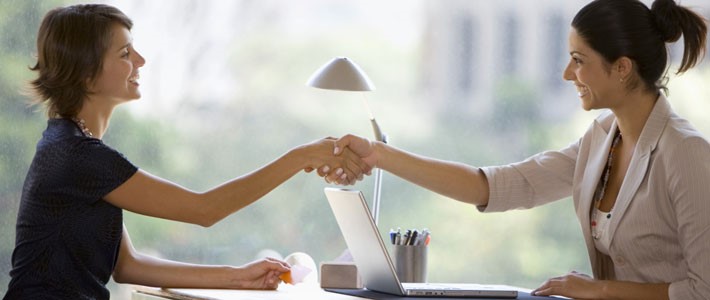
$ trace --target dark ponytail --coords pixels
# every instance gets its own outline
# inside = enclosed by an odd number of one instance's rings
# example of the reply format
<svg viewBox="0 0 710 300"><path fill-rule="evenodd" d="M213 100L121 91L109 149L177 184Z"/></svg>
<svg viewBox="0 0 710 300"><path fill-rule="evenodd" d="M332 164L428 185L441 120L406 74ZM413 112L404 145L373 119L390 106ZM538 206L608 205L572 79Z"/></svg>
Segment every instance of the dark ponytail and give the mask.
<svg viewBox="0 0 710 300"><path fill-rule="evenodd" d="M651 12L654 18L655 24L665 42L669 43L676 42L682 35L684 39L684 51L680 67L676 73L679 74L684 72L691 68L702 59L706 48L706 41L707 27L704 19L696 13L684 7L678 5L672 0L657 0L652 3Z"/></svg>
<svg viewBox="0 0 710 300"><path fill-rule="evenodd" d="M594 0L579 11L572 21L572 26L591 48L598 52L610 64L624 56L632 59L640 78L631 78L629 87L633 89L642 83L643 87L651 91L665 89L662 78L668 67L668 52L666 43L676 42L682 35L684 39L684 50L682 62L677 74L683 73L698 63L704 54L706 46L707 26L704 19L689 9L679 6L672 0L655 0L651 9L638 0Z"/></svg>

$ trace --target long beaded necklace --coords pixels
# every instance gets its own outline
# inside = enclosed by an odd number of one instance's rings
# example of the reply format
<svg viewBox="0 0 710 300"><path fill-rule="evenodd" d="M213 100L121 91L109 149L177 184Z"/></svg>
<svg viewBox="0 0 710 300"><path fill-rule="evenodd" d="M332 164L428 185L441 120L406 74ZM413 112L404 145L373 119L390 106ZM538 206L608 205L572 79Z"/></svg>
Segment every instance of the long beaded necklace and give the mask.
<svg viewBox="0 0 710 300"><path fill-rule="evenodd" d="M72 117L71 119L73 122L77 124L77 125L85 136L92 138L93 138L93 135L91 131L86 127L85 122L84 120L76 117Z"/></svg>
<svg viewBox="0 0 710 300"><path fill-rule="evenodd" d="M621 133L617 128L608 156L607 161L602 178L601 186L595 195L594 204L594 211L591 224L592 226L592 235L595 239L599 239L601 237L602 231L598 226L595 216L601 205L601 201L604 197L608 183L612 167L613 155L619 142L621 139ZM611 218L611 212L606 214L606 218L609 219Z"/></svg>

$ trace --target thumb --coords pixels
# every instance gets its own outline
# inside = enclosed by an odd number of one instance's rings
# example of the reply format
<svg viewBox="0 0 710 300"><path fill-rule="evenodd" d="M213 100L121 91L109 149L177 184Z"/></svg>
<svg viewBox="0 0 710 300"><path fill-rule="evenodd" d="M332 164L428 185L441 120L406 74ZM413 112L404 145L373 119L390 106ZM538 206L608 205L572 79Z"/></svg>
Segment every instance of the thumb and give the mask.
<svg viewBox="0 0 710 300"><path fill-rule="evenodd" d="M353 137L350 135L346 135L342 137L335 141L334 146L334 155L336 155L336 156L341 154L345 148L349 146Z"/></svg>
<svg viewBox="0 0 710 300"><path fill-rule="evenodd" d="M355 135L348 134L342 137L335 142L334 154L339 155L347 147L356 154L361 157L365 157L371 154L372 150L372 146L369 140Z"/></svg>

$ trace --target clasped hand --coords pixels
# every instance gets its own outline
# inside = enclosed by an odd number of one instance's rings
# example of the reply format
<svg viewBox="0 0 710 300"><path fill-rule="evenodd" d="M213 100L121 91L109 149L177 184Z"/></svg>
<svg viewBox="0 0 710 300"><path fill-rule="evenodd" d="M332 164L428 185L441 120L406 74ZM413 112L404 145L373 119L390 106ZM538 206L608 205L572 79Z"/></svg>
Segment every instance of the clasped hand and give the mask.
<svg viewBox="0 0 710 300"><path fill-rule="evenodd" d="M314 150L310 159L311 163L304 169L307 173L316 170L319 176L324 178L326 182L342 185L351 185L363 179L365 175L370 175L375 165L369 156L373 152L370 141L366 139L351 135L346 135L339 139L328 137L310 144Z"/></svg>

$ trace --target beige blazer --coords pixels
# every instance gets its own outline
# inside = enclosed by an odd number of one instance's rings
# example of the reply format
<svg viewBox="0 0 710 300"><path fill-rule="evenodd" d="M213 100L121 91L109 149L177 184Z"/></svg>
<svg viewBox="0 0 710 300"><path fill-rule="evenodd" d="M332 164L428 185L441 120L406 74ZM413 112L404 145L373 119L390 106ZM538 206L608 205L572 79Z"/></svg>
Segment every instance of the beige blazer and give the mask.
<svg viewBox="0 0 710 300"><path fill-rule="evenodd" d="M479 207L480 211L490 212L533 207L571 196L581 226L595 278L650 283L670 283L669 298L679 300L710 299L710 144L686 121L673 112L665 96L660 95L642 131L612 213L609 226L610 247L608 256L596 250L591 236L590 215L594 193L602 173L617 125L615 117L611 112L604 113L594 121L580 140L561 150L540 153L522 162L504 166L481 168L489 180L490 194L488 206Z"/></svg>

